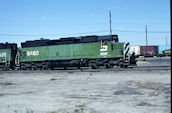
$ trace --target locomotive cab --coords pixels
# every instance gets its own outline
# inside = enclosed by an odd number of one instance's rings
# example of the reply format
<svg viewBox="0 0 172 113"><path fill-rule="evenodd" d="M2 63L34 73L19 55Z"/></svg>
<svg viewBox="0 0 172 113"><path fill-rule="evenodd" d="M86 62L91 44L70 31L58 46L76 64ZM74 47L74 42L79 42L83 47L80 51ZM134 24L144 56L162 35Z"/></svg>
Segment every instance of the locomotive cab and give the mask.
<svg viewBox="0 0 172 113"><path fill-rule="evenodd" d="M102 40L101 43L102 46L106 46L107 44L108 43L104 40Z"/></svg>
<svg viewBox="0 0 172 113"><path fill-rule="evenodd" d="M120 42L118 40L118 36L116 35L112 35L112 41L113 43L116 42Z"/></svg>

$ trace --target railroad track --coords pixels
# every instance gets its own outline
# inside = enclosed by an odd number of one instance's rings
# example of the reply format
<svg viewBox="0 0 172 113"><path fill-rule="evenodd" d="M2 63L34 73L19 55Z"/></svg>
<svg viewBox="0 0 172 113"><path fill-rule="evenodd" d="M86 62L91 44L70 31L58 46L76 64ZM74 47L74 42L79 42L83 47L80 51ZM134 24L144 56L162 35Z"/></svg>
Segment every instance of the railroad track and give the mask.
<svg viewBox="0 0 172 113"><path fill-rule="evenodd" d="M123 71L158 71L156 70L160 71L164 71L167 70L165 71L171 70L171 66L169 65L163 65L161 66L139 66L124 68L116 67L107 69L105 68L94 69L88 68L83 68L79 69L75 68L71 68L65 69L67 70L60 68L62 69L50 70L12 70L4 71L0 70L0 74L3 73L57 73L55 72L60 73L65 72L69 73L80 72L101 72L108 71L106 72L110 71L114 72Z"/></svg>

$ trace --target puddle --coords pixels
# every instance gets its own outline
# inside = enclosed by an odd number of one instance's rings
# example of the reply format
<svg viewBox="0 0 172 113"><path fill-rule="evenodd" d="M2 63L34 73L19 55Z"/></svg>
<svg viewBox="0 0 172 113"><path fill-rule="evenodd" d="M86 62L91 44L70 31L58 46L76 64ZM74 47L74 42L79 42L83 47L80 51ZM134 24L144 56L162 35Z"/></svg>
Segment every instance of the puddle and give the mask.
<svg viewBox="0 0 172 113"><path fill-rule="evenodd" d="M151 104L146 102L141 102L136 105L137 106L155 106Z"/></svg>
<svg viewBox="0 0 172 113"><path fill-rule="evenodd" d="M138 91L135 91L138 89L134 88L125 87L124 89L120 90L114 92L114 95L141 95L143 94Z"/></svg>

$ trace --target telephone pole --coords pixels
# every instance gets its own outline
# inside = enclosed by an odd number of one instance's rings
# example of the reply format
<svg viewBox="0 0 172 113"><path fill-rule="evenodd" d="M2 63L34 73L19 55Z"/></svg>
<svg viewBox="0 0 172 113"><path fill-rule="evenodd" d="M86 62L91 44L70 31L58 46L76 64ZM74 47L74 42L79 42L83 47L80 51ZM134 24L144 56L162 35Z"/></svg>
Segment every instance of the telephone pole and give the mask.
<svg viewBox="0 0 172 113"><path fill-rule="evenodd" d="M147 35L147 25L145 26L146 36L146 46L148 46L148 42Z"/></svg>
<svg viewBox="0 0 172 113"><path fill-rule="evenodd" d="M112 35L111 22L111 11L109 11L109 15L110 27L110 35Z"/></svg>
<svg viewBox="0 0 172 113"><path fill-rule="evenodd" d="M167 35L166 38L166 45L168 45L167 39Z"/></svg>

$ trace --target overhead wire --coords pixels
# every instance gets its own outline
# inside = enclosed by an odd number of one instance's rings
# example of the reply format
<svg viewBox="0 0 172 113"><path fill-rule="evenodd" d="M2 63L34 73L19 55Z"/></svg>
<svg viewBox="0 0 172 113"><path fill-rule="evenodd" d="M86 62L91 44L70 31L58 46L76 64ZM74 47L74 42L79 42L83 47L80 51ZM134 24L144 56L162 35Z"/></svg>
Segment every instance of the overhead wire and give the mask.
<svg viewBox="0 0 172 113"><path fill-rule="evenodd" d="M109 30L101 30L103 31L98 31L88 32L74 33L65 34L61 33L57 34L0 34L0 36L56 36L71 35L76 35L89 34L98 33L102 33L109 32ZM122 32L137 33L145 33L145 31L140 31L142 30L138 31L140 30L114 30L116 29L112 30L112 31L117 32ZM164 33L168 34L171 32L169 31L148 31L148 33Z"/></svg>

